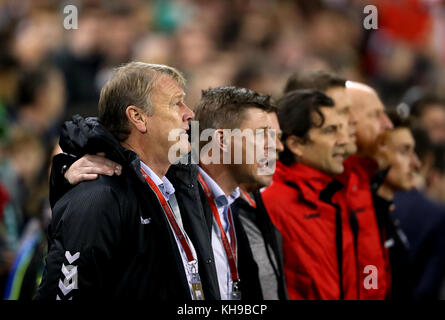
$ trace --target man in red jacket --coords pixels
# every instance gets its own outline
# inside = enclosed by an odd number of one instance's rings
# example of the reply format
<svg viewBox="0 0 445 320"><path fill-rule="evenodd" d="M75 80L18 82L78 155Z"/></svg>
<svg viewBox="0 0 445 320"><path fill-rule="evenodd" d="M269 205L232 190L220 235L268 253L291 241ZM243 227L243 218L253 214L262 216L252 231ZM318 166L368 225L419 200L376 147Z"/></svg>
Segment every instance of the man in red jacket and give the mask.
<svg viewBox="0 0 445 320"><path fill-rule="evenodd" d="M262 193L265 206L273 222L282 234L286 283L290 299L343 299L338 253L339 247L341 253L341 237L338 233L337 227L341 216L340 207L331 202L333 196L342 185L332 182L332 177L344 171L343 163L346 153L346 145L348 138L343 127L344 120L334 107L334 101L320 91L312 90L298 90L285 95L279 102L279 119L283 134L284 150L280 155L272 185Z"/></svg>
<svg viewBox="0 0 445 320"><path fill-rule="evenodd" d="M346 79L332 72L323 70L305 71L294 73L287 81L284 92L286 93L298 89L315 89L321 91L331 98L335 103L334 107L340 115L344 118L345 124L344 128L349 138L346 147L347 156L355 154L357 150L355 134L357 120L351 112L352 104L346 88ZM342 236L342 245L343 249L341 253L342 269L342 278L344 299L351 300L356 300L359 296L359 289L357 259L356 240L357 234L353 232L350 223L350 216L346 204L346 195L343 188L333 197L333 201L341 205L342 218L341 222Z"/></svg>
<svg viewBox="0 0 445 320"><path fill-rule="evenodd" d="M384 239L381 239L374 208L371 186L375 192L383 180L377 181L374 177L378 169L378 164L373 159L376 153L377 139L383 131L392 127L391 122L385 113L383 105L374 89L365 85L348 81L348 88L346 88L346 82L334 74L324 71L314 71L295 74L289 78L285 88L285 92L297 89L306 89L311 88L321 90L334 100L338 111L349 118L350 135L355 132L356 139L351 139L347 147L348 155L354 154L358 150L358 154L350 157L344 163L345 169L343 173L335 178L345 185L335 196L333 200L341 205L343 214L342 226L343 232L343 282L345 299L384 299L388 297L390 288L390 273L388 253L383 245Z"/></svg>
<svg viewBox="0 0 445 320"><path fill-rule="evenodd" d="M389 297L391 281L388 252L383 243L384 239L381 239L374 208L372 192L377 190L380 185L376 178L376 174L379 168L377 163L374 159L377 152L377 138L386 130L392 128L392 124L385 112L384 107L375 90L363 84L348 81L346 84L347 90L352 102L351 107L351 113L356 119L360 119L357 124L356 131L357 154L349 157L344 163L345 171L336 178L346 186L341 195L349 212L351 227L356 236L357 261L359 281L358 299L385 299Z"/></svg>

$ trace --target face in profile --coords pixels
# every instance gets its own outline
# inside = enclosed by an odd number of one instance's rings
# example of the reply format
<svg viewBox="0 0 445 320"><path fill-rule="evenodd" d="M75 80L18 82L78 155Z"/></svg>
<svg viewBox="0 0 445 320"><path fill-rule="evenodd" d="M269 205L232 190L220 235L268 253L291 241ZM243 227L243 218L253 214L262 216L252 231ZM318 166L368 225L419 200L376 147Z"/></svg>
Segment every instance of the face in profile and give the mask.
<svg viewBox="0 0 445 320"><path fill-rule="evenodd" d="M267 166L272 169L264 174L260 174L259 170L256 171L255 182L241 184L243 189L249 192L253 192L272 183L273 174L275 170L276 162L278 153L283 151L284 147L281 141L282 133L279 124L277 115L275 112L267 113L269 124L270 129L266 129L265 133L270 140L270 145L265 145L264 147L265 153L275 147L275 151L274 155L266 154L267 160Z"/></svg>
<svg viewBox="0 0 445 320"><path fill-rule="evenodd" d="M152 148L157 148L162 154L167 154L170 148L175 144L176 149L183 150L185 154L190 151L190 143L186 132L189 128L189 121L193 119L194 115L193 113L184 102L184 91L175 80L167 76L162 76L158 81L158 83L152 94L152 102L153 110L152 114L148 119L148 134L152 140L157 142ZM171 132L175 132L180 134L174 134L176 140L170 141L168 137Z"/></svg>
<svg viewBox="0 0 445 320"><path fill-rule="evenodd" d="M345 118L338 114L337 110L332 107L321 107L320 109L324 117L324 121L321 127L316 126L310 129L308 133L308 140L304 141L294 136L288 137L286 141L290 150L296 157L298 162L321 171L329 175L336 175L342 173L344 169L343 165L346 155L346 145L348 141L348 136L343 127ZM319 114L313 113L314 123L318 123L321 121Z"/></svg>
<svg viewBox="0 0 445 320"><path fill-rule="evenodd" d="M420 166L420 162L414 151L415 143L413 136L408 128L397 128L386 132L382 135L381 139L379 157L385 157L383 159L390 168L385 181L384 184L394 192L399 191L407 191L411 189L415 186L416 171Z"/></svg>
<svg viewBox="0 0 445 320"><path fill-rule="evenodd" d="M445 106L437 105L429 105L423 113L421 119L421 123L426 129L432 142L438 144L445 143Z"/></svg>
<svg viewBox="0 0 445 320"><path fill-rule="evenodd" d="M334 100L334 107L337 111L340 117L342 117L344 122L343 125L343 129L347 137L346 150L347 155L355 154L357 150L356 139L355 133L356 133L357 120L355 119L354 115L351 111L351 105L352 103L350 98L345 87L334 87L327 90L326 94Z"/></svg>
<svg viewBox="0 0 445 320"><path fill-rule="evenodd" d="M357 119L356 134L357 142L357 146L360 152L361 153L366 156L373 157L375 152L375 147L379 136L386 130L392 128L392 123L385 112L384 107L377 94L371 90L350 89L346 89L352 98L352 106L351 110L355 119Z"/></svg>
<svg viewBox="0 0 445 320"><path fill-rule="evenodd" d="M277 158L277 150L282 151L283 147L279 139L281 135L277 117L275 113L268 113L258 108L253 107L246 110L243 115L243 120L240 126L240 132L245 133L249 132L253 133L237 136L233 139L232 150L233 157L232 158L234 164L232 166L236 178L240 184L248 184L255 185L259 188L270 184L272 180L272 176L274 172ZM236 163L236 156L242 159Z"/></svg>

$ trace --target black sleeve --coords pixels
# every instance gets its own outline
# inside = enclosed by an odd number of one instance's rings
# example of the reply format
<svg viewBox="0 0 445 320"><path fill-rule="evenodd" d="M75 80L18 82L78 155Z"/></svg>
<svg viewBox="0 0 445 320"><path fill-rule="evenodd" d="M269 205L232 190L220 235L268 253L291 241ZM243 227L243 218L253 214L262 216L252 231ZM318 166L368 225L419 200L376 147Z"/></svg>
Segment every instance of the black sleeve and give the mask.
<svg viewBox="0 0 445 320"><path fill-rule="evenodd" d="M118 247L122 240L122 228L121 211L117 194L110 186L99 185L99 181L81 183L68 192L55 206L53 212L53 218L48 233L48 252L42 282L36 297L38 299L62 300L71 299L96 299L110 294L105 288L112 280L112 274L113 264L109 261L115 257Z"/></svg>
<svg viewBox="0 0 445 320"><path fill-rule="evenodd" d="M54 155L52 162L52 166L50 176L50 189L49 196L51 208L54 208L56 202L67 192L73 187L64 177L64 174L66 171L77 159L75 156L64 153Z"/></svg>

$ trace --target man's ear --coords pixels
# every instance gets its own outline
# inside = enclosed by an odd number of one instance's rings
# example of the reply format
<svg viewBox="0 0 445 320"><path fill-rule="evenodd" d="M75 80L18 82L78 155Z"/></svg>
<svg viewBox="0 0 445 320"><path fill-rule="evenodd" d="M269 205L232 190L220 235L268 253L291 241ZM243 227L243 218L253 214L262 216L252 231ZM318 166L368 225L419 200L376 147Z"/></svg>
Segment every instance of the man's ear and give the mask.
<svg viewBox="0 0 445 320"><path fill-rule="evenodd" d="M133 105L131 105L126 108L126 115L131 125L137 130L141 133L145 133L149 130L148 129L146 122L147 114L145 113L139 108Z"/></svg>
<svg viewBox="0 0 445 320"><path fill-rule="evenodd" d="M223 152L227 152L228 150L230 141L226 140L228 139L228 137L224 137L224 134L223 129L218 129L214 131L212 139L216 142L216 144Z"/></svg>
<svg viewBox="0 0 445 320"><path fill-rule="evenodd" d="M294 135L290 135L290 136L286 138L285 143L286 147L295 155L300 158L303 154L303 148L302 150L303 143L303 139L298 137Z"/></svg>

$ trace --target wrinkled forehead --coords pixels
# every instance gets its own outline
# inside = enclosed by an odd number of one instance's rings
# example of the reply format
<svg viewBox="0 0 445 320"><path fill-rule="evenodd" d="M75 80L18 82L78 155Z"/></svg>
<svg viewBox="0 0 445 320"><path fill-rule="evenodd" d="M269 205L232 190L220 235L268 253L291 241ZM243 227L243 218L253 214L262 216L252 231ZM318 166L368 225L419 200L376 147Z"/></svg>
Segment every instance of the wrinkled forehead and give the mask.
<svg viewBox="0 0 445 320"><path fill-rule="evenodd" d="M166 75L161 75L156 81L154 92L162 96L169 97L184 97L185 93L183 89L176 80Z"/></svg>

